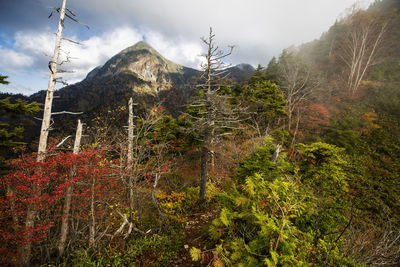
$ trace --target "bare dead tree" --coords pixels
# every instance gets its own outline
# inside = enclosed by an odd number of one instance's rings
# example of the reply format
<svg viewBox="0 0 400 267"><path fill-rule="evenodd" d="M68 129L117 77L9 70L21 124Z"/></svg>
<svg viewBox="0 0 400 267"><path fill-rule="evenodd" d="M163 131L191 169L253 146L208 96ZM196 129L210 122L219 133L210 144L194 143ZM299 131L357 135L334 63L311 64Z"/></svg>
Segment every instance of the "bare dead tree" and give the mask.
<svg viewBox="0 0 400 267"><path fill-rule="evenodd" d="M63 256L65 249L67 237L69 226L69 219L70 215L71 203L73 189L73 185L71 184L72 185L68 186L66 190L62 216L61 221L61 232L58 247L59 256ZM78 123L76 131L74 146L73 150L73 154L77 155L79 153L80 145L82 134L82 124L80 120L78 120ZM71 177L75 176L75 168L73 167L71 171Z"/></svg>
<svg viewBox="0 0 400 267"><path fill-rule="evenodd" d="M131 97L128 104L129 113L128 124L128 143L127 160L129 177L128 179L129 195L129 199L130 215L134 209L134 201L133 182L132 167L133 147L134 130L133 119L133 100Z"/></svg>
<svg viewBox="0 0 400 267"><path fill-rule="evenodd" d="M146 187L151 189L151 200L163 219L165 218L165 213L158 201L156 194L156 190L160 180L173 163L167 155L173 149L173 145L170 141L158 139L158 134L155 135L155 129L159 123L163 120L161 104L156 105L151 111L144 114L135 116L133 112L133 105L135 105L131 97L128 103L128 135L122 134L122 140L119 145L121 147L126 147L126 143L128 143L127 149L122 150L120 162L124 162L120 165L121 173L121 181L126 189L129 210L129 214L121 210L117 206L115 213L120 215L122 220L121 225L112 237L122 234L126 238L134 231L145 235L146 233L137 228L132 215L135 211L140 210L145 196L140 188Z"/></svg>
<svg viewBox="0 0 400 267"><path fill-rule="evenodd" d="M273 154L271 158L271 162L276 163L276 162L281 151L281 147L283 147L279 144L275 147L277 147Z"/></svg>
<svg viewBox="0 0 400 267"><path fill-rule="evenodd" d="M54 51L52 58L48 65L50 71L50 75L46 94L45 103L40 134L38 149L37 161L39 162L45 160L46 154L48 136L51 126L51 115L67 114L71 114L76 115L82 113L77 113L65 111L57 112L52 114L52 104L54 96L54 92L56 83L60 83L65 85L69 85L60 77L56 77L58 73L72 72L59 68L62 64L70 61L70 56L66 53L66 59L60 62L59 58L61 50L61 45L62 39L76 44L80 43L70 39L62 37L62 32L64 27L65 17L69 18L73 21L81 24L88 28L88 26L81 23L76 19L76 15L70 10L66 6L66 0L63 0L61 8L54 8L54 10L49 16L49 18L52 16L54 11L59 13L59 20L58 29L56 33L56 39Z"/></svg>
<svg viewBox="0 0 400 267"><path fill-rule="evenodd" d="M57 77L57 73L66 71L62 70L58 70L58 66L63 63L59 63L59 59L62 37L62 33L66 14L66 10L71 14L66 17L76 16L66 8L66 0L63 0L61 8L56 9L60 16L59 19L58 29L56 33L56 41L52 59L49 63L50 75L46 95L41 128L38 149L37 162L41 162L45 159L47 146L48 135L51 127L52 103L54 96L54 92L55 84L58 82L65 83L58 78ZM30 261L32 242L26 242L28 243L21 248L21 254L20 258L22 266L28 266ZM27 213L25 223L25 227L29 229L34 227L36 214L35 208L32 203L27 209ZM25 238L30 239L30 234Z"/></svg>
<svg viewBox="0 0 400 267"><path fill-rule="evenodd" d="M382 47L385 34L388 28L389 23L389 19L383 19L374 13L368 12L368 13L358 8L353 7L350 14L342 21L346 26L346 31L340 47L339 55L345 64L347 80L346 82L348 91L352 97L358 90L361 83L370 67L380 62L379 51Z"/></svg>
<svg viewBox="0 0 400 267"><path fill-rule="evenodd" d="M219 138L223 136L231 133L233 129L237 128L240 121L240 111L243 110L238 104L235 108L229 102L229 97L220 93L222 85L228 74L226 69L231 65L225 63L223 59L230 55L234 49L231 45L228 52L222 51L215 43L215 35L210 27L209 38L201 38L207 49L207 53L203 54L204 61L201 65L203 72L201 79L202 81L198 86L199 92L199 96L192 101L188 106L188 110L195 110L195 113L187 112L186 115L196 125L194 130L198 132L198 138L202 140L201 155L201 170L200 193L200 200L205 203L206 197L206 186L208 178L207 173L210 153L214 155L212 147L217 143Z"/></svg>
<svg viewBox="0 0 400 267"><path fill-rule="evenodd" d="M48 85L46 96L44 109L41 129L38 150L37 161L39 162L45 160L45 154L47 146L47 142L51 119L52 100L53 100L54 89L56 81L56 76L58 64L57 63L59 57L63 26L64 26L64 21L66 5L66 0L63 0L62 5L60 12L60 16L58 28L56 35L56 42L52 61L49 62L49 67L51 72ZM32 243L28 242L21 250L21 264L24 266L28 266L30 261L31 255L31 249ZM27 212L25 226L27 229L34 228L35 210L33 206L29 206Z"/></svg>
<svg viewBox="0 0 400 267"><path fill-rule="evenodd" d="M61 9L60 14L58 29L56 35L56 41L52 61L49 62L50 76L46 96L41 129L39 143L37 161L44 161L47 146L47 142L50 125L52 105L54 90L56 82L56 77L57 73L61 42L62 38L62 33L64 25L66 5L66 0L63 0Z"/></svg>
<svg viewBox="0 0 400 267"><path fill-rule="evenodd" d="M288 130L290 133L293 119L295 115L295 110L298 109L299 104L306 101L312 92L320 85L320 81L303 60L292 51L287 51L285 50L280 57L278 65L278 79L285 96L287 102L286 109L288 116Z"/></svg>

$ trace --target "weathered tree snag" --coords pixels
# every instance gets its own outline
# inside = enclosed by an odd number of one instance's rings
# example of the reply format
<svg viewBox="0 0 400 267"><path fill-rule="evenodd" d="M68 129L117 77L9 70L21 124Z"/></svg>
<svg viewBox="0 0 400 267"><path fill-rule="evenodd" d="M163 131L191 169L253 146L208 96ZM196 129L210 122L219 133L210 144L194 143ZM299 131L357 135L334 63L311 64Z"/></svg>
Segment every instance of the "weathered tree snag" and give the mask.
<svg viewBox="0 0 400 267"><path fill-rule="evenodd" d="M354 96L358 90L365 75L368 69L379 62L378 52L382 47L384 36L388 28L389 20L387 19L381 20L376 14L369 12L367 13L357 8L353 8L352 13L345 18L344 22L347 27L345 36L342 43L339 55L345 64L347 73L347 88L351 96Z"/></svg>
<svg viewBox="0 0 400 267"><path fill-rule="evenodd" d="M56 35L56 40L53 57L52 61L49 62L49 67L51 72L49 80L48 85L46 96L41 129L38 149L37 162L45 160L46 152L48 135L50 126L53 95L56 82L56 77L58 66L58 61L60 52L60 48L62 37L62 32L64 25L64 21L66 5L66 0L63 0L62 5L60 12L60 16L58 28Z"/></svg>
<svg viewBox="0 0 400 267"><path fill-rule="evenodd" d="M276 147L277 147L271 158L271 162L276 163L277 160L280 152L281 146L279 143Z"/></svg>
<svg viewBox="0 0 400 267"><path fill-rule="evenodd" d="M48 87L46 95L44 111L39 142L37 160L39 162L44 160L46 156L46 153L48 134L50 126L52 104L54 89L56 81L56 76L58 64L58 59L60 51L60 45L62 37L62 32L64 24L64 20L66 5L66 0L63 0L62 5L60 12L60 16L58 28L56 35L56 42L54 51L53 60L49 64L51 72L49 80ZM21 248L21 255L20 257L22 266L29 266L31 255L31 250L32 242L28 241L26 245ZM33 204L30 204L27 209L27 212L25 224L26 229L30 229L34 227L35 223L34 220L36 212ZM29 233L25 238L29 240L32 237Z"/></svg>
<svg viewBox="0 0 400 267"><path fill-rule="evenodd" d="M61 231L60 239L59 241L58 248L59 256L62 257L64 253L68 233L70 210L71 206L71 202L73 189L73 185L72 184L68 187L67 187L64 204L63 209ZM73 152L76 156L79 152L80 145L82 134L82 124L80 120L78 120L78 122L75 139L74 145ZM75 174L75 167L73 167L71 171L71 178L76 175Z"/></svg>
<svg viewBox="0 0 400 267"><path fill-rule="evenodd" d="M230 66L224 63L222 59L232 54L233 46L230 46L230 50L226 53L220 50L215 43L215 33L214 35L211 27L208 38L202 38L202 40L207 47L207 53L204 54L205 62L200 65L204 72L202 76L203 83L198 85L203 94L202 98L191 104L194 107L202 107L205 109L200 112L198 117L193 117L200 128L200 130L203 142L201 150L201 175L199 196L201 202L206 202L206 189L208 177L208 162L210 158L210 152L212 157L212 167L214 167L215 152L210 144L215 143L218 136L226 135L228 129L234 129L239 120L237 114L239 109L230 105L227 97L218 93L227 75L226 68Z"/></svg>
<svg viewBox="0 0 400 267"><path fill-rule="evenodd" d="M154 183L152 187L152 198L153 202L161 216L163 220L165 220L165 216L164 212L159 203L156 196L156 192L155 191L158 184L159 180L161 177L161 175L160 174L156 174Z"/></svg>
<svg viewBox="0 0 400 267"><path fill-rule="evenodd" d="M208 174L208 165L209 151L207 147L206 140L205 140L201 151L201 172L200 191L200 200L203 202L207 201L206 200L206 187L208 179L207 172ZM204 138L206 139L207 137Z"/></svg>
<svg viewBox="0 0 400 267"><path fill-rule="evenodd" d="M132 165L133 145L133 100L134 99L130 98L129 103L129 108L128 129L128 150L127 154L128 174L128 179L129 195L129 199L130 215L134 209L134 201L133 182Z"/></svg>

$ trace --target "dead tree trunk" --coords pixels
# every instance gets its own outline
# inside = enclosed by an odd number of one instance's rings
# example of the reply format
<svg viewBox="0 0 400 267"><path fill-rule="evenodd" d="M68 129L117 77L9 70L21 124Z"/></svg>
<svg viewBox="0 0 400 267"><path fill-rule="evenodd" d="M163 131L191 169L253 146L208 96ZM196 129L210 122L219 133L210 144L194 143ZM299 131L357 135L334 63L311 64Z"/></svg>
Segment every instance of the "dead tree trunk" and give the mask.
<svg viewBox="0 0 400 267"><path fill-rule="evenodd" d="M222 81L226 78L226 68L230 66L226 64L221 60L232 53L233 47L232 45L229 52L225 53L219 49L214 40L215 36L210 27L209 38L202 38L202 41L207 45L207 53L203 55L205 62L201 64L201 67L204 71L202 78L204 82L198 86L202 89L203 97L198 106L201 106L205 108L203 115L198 118L197 117L198 123L203 126L201 130L203 139L203 144L201 150L201 176L199 197L201 202L206 202L206 192L208 165L210 150L210 146L218 133L218 127L228 129L228 125L222 126L222 125L231 123L234 119L231 118L227 111L233 109L224 107L226 100L219 96L217 91L220 89Z"/></svg>
<svg viewBox="0 0 400 267"><path fill-rule="evenodd" d="M208 178L208 162L209 156L208 141L209 137L208 136L204 136L204 142L203 146L201 150L201 172L200 191L200 201L205 203L206 199L206 189Z"/></svg>
<svg viewBox="0 0 400 267"><path fill-rule="evenodd" d="M201 170L200 195L200 201L205 202L206 200L206 187L208 179L208 170L209 148L210 140L212 139L210 127L212 123L210 98L212 82L212 76L213 56L215 52L214 49L213 39L215 35L212 32L211 27L208 41L204 39L203 42L208 45L208 49L206 57L206 63L204 66L205 74L204 78L205 78L204 90L205 88L204 96L204 100L206 109L205 120L205 124L203 145L201 151Z"/></svg>
<svg viewBox="0 0 400 267"><path fill-rule="evenodd" d="M55 84L56 82L57 64L60 51L60 46L65 14L66 4L66 0L63 0L62 6L60 12L60 17L58 29L56 35L56 41L53 59L49 64L51 72L48 85L43 116L40 136L38 150L37 161L39 162L44 160L46 155L47 142L49 129L50 128L51 112L53 96ZM27 244L22 247L21 252L21 265L25 266L29 266L31 255L31 250L32 242L28 241ZM27 211L25 226L28 229L33 228L35 224L34 220L36 213L33 204L28 206ZM29 240L31 238L31 234L28 234L25 238Z"/></svg>
<svg viewBox="0 0 400 267"><path fill-rule="evenodd" d="M351 96L354 96L357 92L369 68L379 62L379 57L378 53L382 46L385 34L388 28L389 21L385 18L382 22L376 14L372 13L370 14L355 8L349 16L343 21L347 27L347 31L342 42L340 56L345 64L347 73L347 87Z"/></svg>
<svg viewBox="0 0 400 267"><path fill-rule="evenodd" d="M277 147L271 158L271 162L276 163L277 160L280 152L281 146L279 143L276 147Z"/></svg>
<svg viewBox="0 0 400 267"><path fill-rule="evenodd" d="M93 176L92 180L91 189L90 212L91 216L91 220L89 228L89 247L93 247L95 244L95 229L96 225L95 212L94 202L95 202L94 196L95 184L95 179Z"/></svg>
<svg viewBox="0 0 400 267"><path fill-rule="evenodd" d="M29 242L21 248L21 258L20 258L22 267L23 266L29 266L31 255L31 247L32 243L31 241L27 241ZM25 226L26 229L32 229L34 226L34 221L35 215L34 208L31 204L28 208L26 217ZM31 238L31 234L30 234L25 237L26 239L30 239Z"/></svg>
<svg viewBox="0 0 400 267"><path fill-rule="evenodd" d="M132 98L130 98L129 103L129 109L128 130L128 152L127 156L128 172L128 177L129 197L130 213L131 215L134 208L134 202L133 181L132 167L133 143L133 102Z"/></svg>
<svg viewBox="0 0 400 267"><path fill-rule="evenodd" d="M52 61L49 62L49 67L51 72L48 84L43 115L42 123L39 142L38 150L37 161L42 161L45 159L47 144L48 135L50 126L52 105L54 89L56 82L56 77L58 66L58 60L60 52L60 46L62 38L62 32L64 25L64 21L66 5L66 0L63 0L62 6L60 12L60 16L58 28L56 35L56 40L54 52Z"/></svg>
<svg viewBox="0 0 400 267"><path fill-rule="evenodd" d="M64 254L67 237L69 224L68 225L69 220L71 203L73 189L73 185L72 184L68 187L67 187L62 217L61 234L59 243L58 248L59 255L60 257ZM82 124L80 120L78 120L78 122L75 139L73 151L73 154L77 155L79 152L80 145L82 133ZM75 174L75 166L74 166L71 171L71 178L76 175Z"/></svg>
<svg viewBox="0 0 400 267"><path fill-rule="evenodd" d="M156 196L156 192L155 191L158 184L159 180L161 177L161 175L160 174L156 174L154 183L152 187L152 198L153 202L160 214L163 220L165 220L165 216L164 212L159 203Z"/></svg>

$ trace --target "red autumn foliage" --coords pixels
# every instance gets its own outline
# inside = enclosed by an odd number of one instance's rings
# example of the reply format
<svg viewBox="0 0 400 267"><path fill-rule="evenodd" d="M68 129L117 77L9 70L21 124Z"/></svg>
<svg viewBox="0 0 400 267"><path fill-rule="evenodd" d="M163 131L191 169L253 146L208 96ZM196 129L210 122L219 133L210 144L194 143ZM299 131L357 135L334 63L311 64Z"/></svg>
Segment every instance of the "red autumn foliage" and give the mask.
<svg viewBox="0 0 400 267"><path fill-rule="evenodd" d="M116 190L117 180L112 174L112 167L108 164L103 151L87 149L78 154L58 152L54 154L50 154L45 162L36 162L36 153L25 155L10 161L11 171L1 179L0 190L7 193L0 198L0 265L18 265L19 249L25 244L34 242L39 243L45 239L52 227L59 225L62 212L62 204L66 190L69 186L74 185L72 212L75 217L87 217L88 204L86 200L90 199L92 184L94 189L96 199L107 201L107 196L111 196ZM33 209L36 215L34 227L25 227L27 209ZM101 216L105 209L100 206L96 215Z"/></svg>
<svg viewBox="0 0 400 267"><path fill-rule="evenodd" d="M89 236L93 237L93 244L114 236L117 229L121 226L122 216L130 210L129 193L127 182L127 177L133 176L137 188L141 187L140 196L135 196L135 209L140 210L144 204L138 202L149 201L143 198L144 192L151 194L155 190L158 180L164 178L176 161L179 151L180 142L176 140L169 140L164 132L167 127L161 124L162 113L158 112L150 115L139 124L141 138L135 140L133 154L135 163L130 167L126 166L126 155L127 147L121 143L110 143L105 139L99 141L100 145L94 145L95 149L86 149L77 154L56 151L55 145L50 145L45 162L36 162L36 154L27 154L9 162L12 171L0 181L0 246L0 265L17 265L22 246L32 243L32 254L33 264L40 264L52 259L58 250L58 243L60 239L62 222L70 222L64 229L69 229L67 235L67 250L73 247L82 247L90 244ZM33 227L26 227L28 211L34 211ZM66 193L70 192L71 200L70 209L64 208L67 202ZM47 250L48 255L42 253L43 249Z"/></svg>
<svg viewBox="0 0 400 267"><path fill-rule="evenodd" d="M309 106L306 112L307 115L310 122L309 125L308 123L309 128L318 128L322 126L329 126L330 124L330 117L331 117L330 113L327 108L323 105L319 104L314 104Z"/></svg>

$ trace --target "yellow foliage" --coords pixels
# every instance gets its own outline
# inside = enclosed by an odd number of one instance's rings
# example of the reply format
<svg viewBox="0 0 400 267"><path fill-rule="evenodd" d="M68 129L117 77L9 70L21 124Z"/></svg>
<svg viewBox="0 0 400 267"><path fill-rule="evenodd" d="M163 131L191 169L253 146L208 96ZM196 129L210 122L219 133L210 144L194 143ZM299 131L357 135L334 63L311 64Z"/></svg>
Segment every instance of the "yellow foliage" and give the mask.
<svg viewBox="0 0 400 267"><path fill-rule="evenodd" d="M215 259L213 263L213 266L216 267L224 267L225 266L221 260L219 259Z"/></svg>
<svg viewBox="0 0 400 267"><path fill-rule="evenodd" d="M195 247L192 247L190 250L190 254L193 261L198 261L200 259L201 251L201 250Z"/></svg>
<svg viewBox="0 0 400 267"><path fill-rule="evenodd" d="M376 113L374 112L368 112L363 115L363 119L367 122L367 127L370 128L378 129L382 127L381 126L374 122L376 122L378 118L378 117Z"/></svg>
<svg viewBox="0 0 400 267"><path fill-rule="evenodd" d="M206 198L207 200L211 200L214 195L216 192L220 192L220 190L217 186L217 183L212 181L208 181L207 184L206 194Z"/></svg>
<svg viewBox="0 0 400 267"><path fill-rule="evenodd" d="M361 81L360 85L363 87L376 88L378 89L382 87L384 83L377 81L368 80L365 80Z"/></svg>
<svg viewBox="0 0 400 267"><path fill-rule="evenodd" d="M173 220L178 222L182 222L186 221L186 217L182 214L183 204L186 198L185 196L185 192L181 192L181 193L173 191L169 194L167 194L163 191L159 190L158 192L157 190L156 196L159 201L160 205L168 217Z"/></svg>

